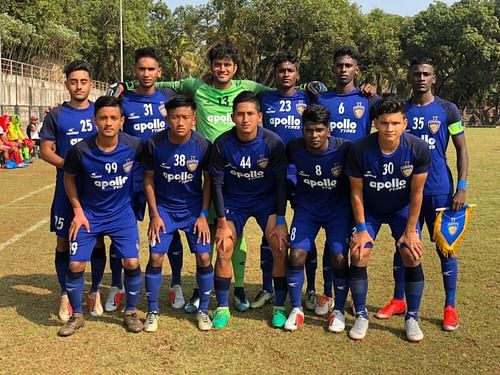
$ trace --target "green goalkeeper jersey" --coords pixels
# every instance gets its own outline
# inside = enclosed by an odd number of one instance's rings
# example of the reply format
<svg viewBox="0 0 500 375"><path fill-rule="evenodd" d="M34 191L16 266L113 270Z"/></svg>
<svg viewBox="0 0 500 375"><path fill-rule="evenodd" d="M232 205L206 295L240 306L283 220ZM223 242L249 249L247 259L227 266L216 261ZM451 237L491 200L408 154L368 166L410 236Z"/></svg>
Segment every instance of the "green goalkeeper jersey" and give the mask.
<svg viewBox="0 0 500 375"><path fill-rule="evenodd" d="M250 91L256 94L264 91L271 90L268 87L249 80L232 80L230 88L224 89L218 89L206 83L201 79L197 78L188 78L183 80L168 82L157 82L156 87L168 87L179 93L184 94L193 98L197 107L196 112L197 120L195 129L211 142L213 142L220 135L230 129L234 124L231 118L233 101L236 96L243 91Z"/></svg>

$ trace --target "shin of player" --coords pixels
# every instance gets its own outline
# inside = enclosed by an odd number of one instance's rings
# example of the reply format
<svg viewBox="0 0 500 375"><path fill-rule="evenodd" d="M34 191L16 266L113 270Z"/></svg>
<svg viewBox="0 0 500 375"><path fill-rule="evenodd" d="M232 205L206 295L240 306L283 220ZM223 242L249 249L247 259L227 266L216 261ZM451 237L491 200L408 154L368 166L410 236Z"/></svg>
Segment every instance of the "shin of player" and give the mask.
<svg viewBox="0 0 500 375"><path fill-rule="evenodd" d="M368 316L366 308L366 297L368 289L367 266L378 231L383 223L389 224L405 269L405 291L408 297L408 310L405 317L405 329L408 340L415 343L423 340L423 334L418 323L418 315L424 284L424 278L421 262L423 244L420 238L420 229L418 221L425 182L430 164L430 153L424 141L405 133L407 123L404 112L404 102L394 95L390 94L385 96L375 106L375 126L378 131L353 144L349 154L346 172L349 176L351 188L351 201L356 226L356 230L350 243L351 263L350 272L350 286L356 311L356 319L349 333L352 339L359 340L364 338L368 329Z"/></svg>
<svg viewBox="0 0 500 375"><path fill-rule="evenodd" d="M74 212L74 217L69 230L70 249L69 254L69 268L66 278L66 290L73 309L73 317L57 332L61 336L69 336L84 325L83 313L81 303L84 282L83 275L86 263L90 258L93 246L99 236L108 235L115 245L116 250L123 262L125 273L124 283L126 292L126 308L124 318L124 322L129 332L141 332L142 324L136 314L136 305L140 296L142 279L139 261L139 238L137 225L132 206L132 170L143 145L140 140L120 132L124 119L119 101L115 97L103 96L96 101L94 121L98 129L97 135L87 138L73 147L70 151L64 165L64 182L65 190ZM80 182L77 190L76 178Z"/></svg>

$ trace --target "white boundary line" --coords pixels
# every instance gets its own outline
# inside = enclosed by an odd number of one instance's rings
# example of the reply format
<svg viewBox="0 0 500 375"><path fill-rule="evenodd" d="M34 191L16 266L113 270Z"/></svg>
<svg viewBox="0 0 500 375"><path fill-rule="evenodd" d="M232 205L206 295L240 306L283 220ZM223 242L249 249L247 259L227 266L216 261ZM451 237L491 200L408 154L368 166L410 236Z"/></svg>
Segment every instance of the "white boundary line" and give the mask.
<svg viewBox="0 0 500 375"><path fill-rule="evenodd" d="M44 190L51 188L55 186L55 182L51 184L47 185L39 189L29 193L12 201L9 202L2 205L0 205L0 209L11 205L25 199L30 197L43 191Z"/></svg>
<svg viewBox="0 0 500 375"><path fill-rule="evenodd" d="M22 232L18 234L17 234L8 240L2 243L0 243L0 251L14 243L23 237L34 231L40 227L41 226L45 224L49 221L49 218L46 218L33 225Z"/></svg>

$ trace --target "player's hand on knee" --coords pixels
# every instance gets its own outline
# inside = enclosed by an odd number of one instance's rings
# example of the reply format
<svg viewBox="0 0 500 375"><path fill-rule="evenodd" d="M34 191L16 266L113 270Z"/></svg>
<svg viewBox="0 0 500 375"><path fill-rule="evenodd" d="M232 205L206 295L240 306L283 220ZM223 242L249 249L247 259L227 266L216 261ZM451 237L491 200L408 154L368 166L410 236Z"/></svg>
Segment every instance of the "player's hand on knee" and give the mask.
<svg viewBox="0 0 500 375"><path fill-rule="evenodd" d="M207 217L203 216L201 216L197 218L197 219L194 226L193 233L198 235L197 242L197 243L201 243L204 245L210 243L210 229L208 223Z"/></svg>
<svg viewBox="0 0 500 375"><path fill-rule="evenodd" d="M270 233L270 239L276 241L278 250L282 251L286 251L287 250L289 245L287 224L281 224L279 225L275 225L272 229Z"/></svg>
<svg viewBox="0 0 500 375"><path fill-rule="evenodd" d="M457 189L457 190L453 197L452 204L452 209L456 211L462 209L465 203L466 195L466 191L461 189Z"/></svg>
<svg viewBox="0 0 500 375"><path fill-rule="evenodd" d="M82 226L86 229L87 233L90 232L90 225L87 218L86 217L81 208L74 210L74 217L71 223L69 230L69 240L71 241L75 241L77 236L78 231L79 231Z"/></svg>
<svg viewBox="0 0 500 375"><path fill-rule="evenodd" d="M353 235L349 244L351 256L357 257L360 261L363 257L363 249L367 247L367 244L371 244L373 247L374 241L370 234L365 230L363 231L356 231Z"/></svg>
<svg viewBox="0 0 500 375"><path fill-rule="evenodd" d="M215 239L216 247L217 251L220 251L225 252L229 245L231 247L234 242L234 238L233 238L231 229L226 225L218 225L216 231Z"/></svg>
<svg viewBox="0 0 500 375"><path fill-rule="evenodd" d="M159 215L154 215L150 220L148 231L148 239L150 243L153 247L155 243L160 243L160 231L164 234L166 233L166 229L165 225L163 221Z"/></svg>
<svg viewBox="0 0 500 375"><path fill-rule="evenodd" d="M398 249L406 248L410 255L413 260L421 260L423 253L423 243L418 234L416 230L406 230L397 242Z"/></svg>

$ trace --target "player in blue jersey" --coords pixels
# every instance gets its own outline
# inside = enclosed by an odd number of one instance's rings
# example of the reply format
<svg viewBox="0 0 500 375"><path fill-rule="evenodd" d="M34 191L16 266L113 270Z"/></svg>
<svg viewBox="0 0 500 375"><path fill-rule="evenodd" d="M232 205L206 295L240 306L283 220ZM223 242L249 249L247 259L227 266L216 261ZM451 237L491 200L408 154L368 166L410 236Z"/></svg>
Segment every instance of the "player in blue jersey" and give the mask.
<svg viewBox="0 0 500 375"><path fill-rule="evenodd" d="M406 110L409 132L422 139L427 143L432 156L432 166L429 173L424 190L424 195L420 218L420 225L426 222L431 238L433 237L434 222L436 214L435 209L441 207L451 207L456 210L460 209L464 206L467 185L468 155L461 115L456 105L437 96L433 95L432 88L436 81L436 77L432 60L426 57L419 57L412 60L409 72L409 78L412 88L412 96L407 104ZM438 251L441 263L445 293L444 314L442 328L447 331L452 331L458 328L459 321L455 303L457 284L458 262L457 257L445 257ZM394 314L403 314L407 308L404 298L404 272L399 255L395 253L394 266L395 287L393 299L385 306L377 312L376 317L383 319L389 318ZM456 150L458 183L455 192L451 175L446 159L446 152L450 136Z"/></svg>
<svg viewBox="0 0 500 375"><path fill-rule="evenodd" d="M123 129L125 133L138 137L145 141L155 134L165 129L167 125L165 118L166 114L165 103L177 95L174 91L168 88L155 88L155 83L162 73L157 53L153 48L147 47L135 50L135 63L133 72L138 81L138 87L133 91L128 91L123 94L123 100L122 104L125 118ZM171 287L169 293L169 304L176 309L182 308L185 304L181 286L181 272L183 260L183 251L179 233L175 232L168 255L172 271ZM119 308L119 302L123 294L121 279L121 260L113 255L115 247L111 246L110 254L112 270L112 286L105 305L106 311L113 311ZM140 165L136 165L134 172L134 209L138 220L142 221L145 215L146 199L143 189L143 170Z"/></svg>
<svg viewBox="0 0 500 375"><path fill-rule="evenodd" d="M370 115L370 109L379 99L372 87L364 84L361 89L355 86L355 79L359 71L358 64L360 60L360 54L351 46L339 46L334 53L334 64L333 69L335 84L335 89L318 95L317 102L330 110L330 129L333 136L355 141L369 134L371 130L372 119ZM324 316L332 309L334 304L332 290L332 275L330 265L327 258L330 253L325 249L323 258L324 294L319 297L318 304L314 310L317 315Z"/></svg>
<svg viewBox="0 0 500 375"><path fill-rule="evenodd" d="M167 119L170 125L168 129L154 135L148 140L143 153L144 178L145 184L144 188L151 214L149 229L150 255L145 276L145 281L148 309L144 330L148 332L157 331L159 311L158 295L162 280L162 266L164 254L169 251L169 246L173 236L179 228L185 232L190 248L196 258L196 279L199 289L200 303L197 316L199 329L204 331L212 329L212 323L208 314L208 306L213 285L214 272L210 260L210 232L207 219L210 202L210 181L208 170L210 143L196 132L191 130L196 124L196 106L193 100L181 94L165 104L168 114Z"/></svg>
<svg viewBox="0 0 500 375"><path fill-rule="evenodd" d="M348 156L346 173L349 177L351 189L351 201L356 227L350 243L351 264L349 281L356 312L354 324L348 335L356 341L365 338L368 328L368 314L366 308L366 297L368 289L367 266L378 231L383 223L389 224L397 249L401 256L405 270L405 288L408 304L408 308L405 318L405 328L407 339L412 342L423 341L423 334L418 323L418 315L424 284L424 277L421 261L423 246L420 236L420 226L418 221L425 182L431 163L431 156L425 142L414 136L406 133L405 103L393 94L384 95L374 108L375 124L377 132L361 139L352 145Z"/></svg>
<svg viewBox="0 0 500 375"><path fill-rule="evenodd" d="M267 129L258 126L262 119L258 98L252 92L244 91L234 99L232 119L236 126L218 137L213 146L210 164L214 205L217 216L217 226L215 238L217 253L214 284L218 305L212 317L214 328L223 328L227 326L230 316L228 304L229 289L232 277L231 258L236 241L249 217L254 216L271 246L273 257L273 268L272 273L275 291L272 325L276 327L283 327L286 319L284 304L287 290L285 274L286 253L288 244L286 223L284 217L286 209L286 160L283 143L277 135Z"/></svg>
<svg viewBox="0 0 500 375"><path fill-rule="evenodd" d="M59 311L59 317L63 322L67 322L73 312L66 293L65 280L69 260L68 245L68 232L73 216L73 211L65 193L63 183L63 166L69 149L84 138L96 134L96 129L93 122L94 104L88 100L93 85L91 65L84 61L73 61L65 67L66 87L70 95L70 101L66 102L50 111L45 118L41 132L41 157L50 164L56 167L56 186L51 211L50 230L56 234L57 238L55 257L55 269L61 289L61 295ZM91 315L100 316L103 312L99 290L99 286L103 276L106 260L104 241L99 238L91 258L92 276L91 292L87 302L87 306Z"/></svg>
<svg viewBox="0 0 500 375"><path fill-rule="evenodd" d="M330 251L334 278L335 300L335 307L330 319L328 329L333 332L341 332L345 329L344 308L349 289L348 278L347 244L350 233L352 218L346 177L342 174L350 143L340 138L330 137L329 122L330 112L324 107L314 103L303 112L303 137L290 141L287 147L288 161L296 166L296 176L297 182L294 200L294 216L290 231L291 250L288 258L287 279L292 309L284 326L286 330L295 331L302 325L304 318L301 300L301 292L304 279L304 266L308 253L314 245L315 238L322 227L326 230L327 247Z"/></svg>
<svg viewBox="0 0 500 375"><path fill-rule="evenodd" d="M263 126L279 135L286 146L291 140L302 136L302 114L304 110L310 103L310 97L306 92L295 89L299 78L299 59L294 53L285 53L276 56L273 61L273 67L276 90L266 91L259 95L263 116ZM271 250L264 237L261 246L261 266L263 282L263 287L250 307L258 309L273 298L272 273L272 255ZM305 305L310 310L314 309L316 297L315 288L315 274L317 265L316 258L316 250L315 245L308 254L306 262L307 281L308 280ZM289 164L287 172L287 188L289 200L293 203L293 196L296 183L295 168L293 164Z"/></svg>
<svg viewBox="0 0 500 375"><path fill-rule="evenodd" d="M64 165L64 182L65 190L75 213L69 229L70 248L69 252L70 260L66 278L66 290L73 309L73 316L57 333L61 336L70 336L85 324L81 303L84 284L84 270L97 238L107 234L113 242L118 255L123 260L124 274L124 284L126 292L126 307L123 321L129 332L141 332L143 325L136 313L136 305L140 296L142 279L139 261L139 235L132 203L132 170L142 149L142 140L120 132L124 119L120 103L115 97L103 96L95 102L95 115L94 120L98 131L96 135L86 138L71 148Z"/></svg>

